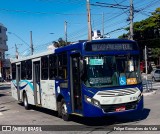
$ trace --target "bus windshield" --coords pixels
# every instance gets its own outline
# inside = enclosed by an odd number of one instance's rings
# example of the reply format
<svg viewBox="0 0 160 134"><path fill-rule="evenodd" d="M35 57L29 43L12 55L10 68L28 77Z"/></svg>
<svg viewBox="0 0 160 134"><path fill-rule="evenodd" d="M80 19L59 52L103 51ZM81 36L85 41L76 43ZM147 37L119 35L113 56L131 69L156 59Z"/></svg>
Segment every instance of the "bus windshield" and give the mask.
<svg viewBox="0 0 160 134"><path fill-rule="evenodd" d="M87 87L110 87L115 86L130 85L137 84L141 82L140 68L139 65L139 57L134 55L130 55L112 56L108 56L102 55L100 56L89 56L84 58L86 64L84 66L84 73L83 78L82 80Z"/></svg>

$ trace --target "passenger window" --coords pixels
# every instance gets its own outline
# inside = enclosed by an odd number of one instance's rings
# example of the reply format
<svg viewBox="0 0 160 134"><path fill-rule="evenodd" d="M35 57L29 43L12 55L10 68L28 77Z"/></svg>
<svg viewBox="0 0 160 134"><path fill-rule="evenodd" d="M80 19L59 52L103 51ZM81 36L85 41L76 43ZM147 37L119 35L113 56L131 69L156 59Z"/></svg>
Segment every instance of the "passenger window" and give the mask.
<svg viewBox="0 0 160 134"><path fill-rule="evenodd" d="M26 79L26 61L22 61L21 64L21 79Z"/></svg>
<svg viewBox="0 0 160 134"><path fill-rule="evenodd" d="M67 54L65 53L61 53L63 54L59 54L58 57L58 78L61 79L67 79L67 73L68 75L67 70Z"/></svg>
<svg viewBox="0 0 160 134"><path fill-rule="evenodd" d="M41 79L43 80L47 80L48 78L48 56L43 56L45 57L41 57Z"/></svg>
<svg viewBox="0 0 160 134"><path fill-rule="evenodd" d="M57 76L57 57L56 56L52 54L53 55L49 55L49 79L52 80L56 78Z"/></svg>
<svg viewBox="0 0 160 134"><path fill-rule="evenodd" d="M12 79L15 80L16 78L16 64L14 63L11 64L12 70Z"/></svg>
<svg viewBox="0 0 160 134"><path fill-rule="evenodd" d="M32 78L32 61L31 60L27 60L26 63L26 79L31 80Z"/></svg>

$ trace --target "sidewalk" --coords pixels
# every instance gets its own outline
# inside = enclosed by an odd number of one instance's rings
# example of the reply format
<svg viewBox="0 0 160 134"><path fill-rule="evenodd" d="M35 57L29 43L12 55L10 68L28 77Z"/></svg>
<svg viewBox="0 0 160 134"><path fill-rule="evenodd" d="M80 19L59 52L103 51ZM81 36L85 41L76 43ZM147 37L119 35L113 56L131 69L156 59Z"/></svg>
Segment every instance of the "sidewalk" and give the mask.
<svg viewBox="0 0 160 134"><path fill-rule="evenodd" d="M147 91L143 91L143 96L149 96L155 94L156 94L156 90L155 89L153 90Z"/></svg>
<svg viewBox="0 0 160 134"><path fill-rule="evenodd" d="M146 96L152 95L156 94L156 90L157 90L159 89L154 89L153 86L152 78L151 74L147 74L143 73L142 76L143 92L143 95Z"/></svg>

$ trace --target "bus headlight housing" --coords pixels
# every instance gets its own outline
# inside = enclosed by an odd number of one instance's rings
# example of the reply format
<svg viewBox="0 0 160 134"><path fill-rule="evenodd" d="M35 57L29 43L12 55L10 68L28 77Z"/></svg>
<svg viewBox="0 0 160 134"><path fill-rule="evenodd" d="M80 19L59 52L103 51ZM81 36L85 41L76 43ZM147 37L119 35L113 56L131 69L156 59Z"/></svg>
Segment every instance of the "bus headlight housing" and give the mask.
<svg viewBox="0 0 160 134"><path fill-rule="evenodd" d="M143 95L141 92L140 94L137 98L138 101L140 101L140 100Z"/></svg>
<svg viewBox="0 0 160 134"><path fill-rule="evenodd" d="M94 105L100 107L100 102L99 101L89 97L85 95L85 101Z"/></svg>

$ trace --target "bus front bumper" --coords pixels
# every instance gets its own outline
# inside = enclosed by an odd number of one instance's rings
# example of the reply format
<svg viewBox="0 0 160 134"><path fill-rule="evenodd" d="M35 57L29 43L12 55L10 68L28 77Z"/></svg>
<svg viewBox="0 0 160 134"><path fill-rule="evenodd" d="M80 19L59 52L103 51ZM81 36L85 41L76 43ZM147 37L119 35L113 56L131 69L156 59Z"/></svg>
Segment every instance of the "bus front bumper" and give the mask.
<svg viewBox="0 0 160 134"><path fill-rule="evenodd" d="M103 105L97 104L99 103L95 101L95 102L90 103L86 101L83 102L83 116L86 117L99 117L103 116L112 115L125 114L131 112L135 112L142 111L143 109L143 95L142 95L139 101L135 101L127 103L119 104L107 105Z"/></svg>

